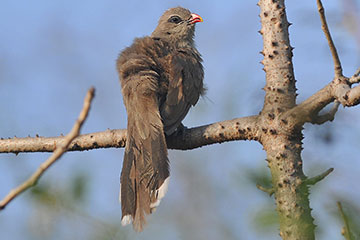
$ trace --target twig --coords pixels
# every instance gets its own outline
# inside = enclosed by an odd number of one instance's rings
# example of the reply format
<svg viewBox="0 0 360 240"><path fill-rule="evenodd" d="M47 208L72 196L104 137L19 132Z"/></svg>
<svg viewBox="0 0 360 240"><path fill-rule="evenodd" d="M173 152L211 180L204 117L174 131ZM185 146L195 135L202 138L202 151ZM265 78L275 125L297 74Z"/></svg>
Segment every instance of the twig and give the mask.
<svg viewBox="0 0 360 240"><path fill-rule="evenodd" d="M359 77L360 73L360 68L358 68L354 75L349 79L349 83L353 84L355 83L359 83L360 81L360 75Z"/></svg>
<svg viewBox="0 0 360 240"><path fill-rule="evenodd" d="M342 230L342 234L345 238L347 240L352 240L354 239L351 233L349 222L347 217L344 212L342 207L341 202L337 202L338 207L342 218L344 222L344 226Z"/></svg>
<svg viewBox="0 0 360 240"><path fill-rule="evenodd" d="M333 105L330 111L324 114L315 116L312 120L311 123L315 124L319 124L319 125L324 123L328 121L333 121L336 113L340 104L340 102L336 100L335 100Z"/></svg>
<svg viewBox="0 0 360 240"><path fill-rule="evenodd" d="M306 185L314 185L325 178L327 176L335 169L333 168L331 168L317 176L310 178L308 178L305 182Z"/></svg>
<svg viewBox="0 0 360 240"><path fill-rule="evenodd" d="M283 113L282 120L297 126L302 126L306 122L316 123L326 119L332 115L324 116L320 116L320 118L325 118L318 120L314 118L322 109L335 100L339 101L342 105L347 107L354 106L360 104L360 84L352 88L348 77L340 76L315 93L304 101L291 109ZM360 74L360 69L358 69L356 73L350 78L355 84L356 79ZM337 105L334 105L330 113L336 113L334 108ZM1 140L0 145L1 147Z"/></svg>
<svg viewBox="0 0 360 240"><path fill-rule="evenodd" d="M359 83L360 81L360 76L355 76L357 77L352 77L349 79L349 83L354 84L355 83Z"/></svg>
<svg viewBox="0 0 360 240"><path fill-rule="evenodd" d="M84 105L82 110L80 114L73 127L69 133L65 138L63 144L58 145L52 155L44 162L40 166L33 174L31 177L16 188L10 191L10 192L0 203L0 210L4 209L7 205L11 201L20 194L29 188L35 185L39 179L43 174L53 163L60 158L67 149L72 140L78 136L81 128L88 115L90 108L91 102L94 96L95 89L92 86L88 91L84 101Z"/></svg>
<svg viewBox="0 0 360 240"><path fill-rule="evenodd" d="M321 21L322 25L322 29L325 35L328 42L331 53L333 58L335 74L335 77L338 77L343 76L342 72L342 68L337 51L331 36L327 23L325 15L325 11L322 4L321 0L317 0L318 11L319 11Z"/></svg>

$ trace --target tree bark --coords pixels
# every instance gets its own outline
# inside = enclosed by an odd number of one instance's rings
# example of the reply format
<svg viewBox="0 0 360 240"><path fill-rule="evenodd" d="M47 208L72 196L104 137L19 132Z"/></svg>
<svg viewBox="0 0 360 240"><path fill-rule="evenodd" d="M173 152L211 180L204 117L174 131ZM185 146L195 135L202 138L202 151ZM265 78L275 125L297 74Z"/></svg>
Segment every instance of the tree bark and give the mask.
<svg viewBox="0 0 360 240"><path fill-rule="evenodd" d="M314 239L314 226L308 199L309 194L307 185L303 182L307 179L303 172L301 155L302 145L302 125L295 124L293 119L289 117L283 118L284 113L295 107L296 93L295 80L292 61L292 48L290 44L288 29L290 25L287 19L283 0L259 0L261 24L262 26L260 33L263 37L263 50L264 60L262 61L266 75L265 95L264 106L261 112L262 126L263 133L260 140L267 154L268 165L271 171L273 188L275 198L280 222L280 236L284 239Z"/></svg>

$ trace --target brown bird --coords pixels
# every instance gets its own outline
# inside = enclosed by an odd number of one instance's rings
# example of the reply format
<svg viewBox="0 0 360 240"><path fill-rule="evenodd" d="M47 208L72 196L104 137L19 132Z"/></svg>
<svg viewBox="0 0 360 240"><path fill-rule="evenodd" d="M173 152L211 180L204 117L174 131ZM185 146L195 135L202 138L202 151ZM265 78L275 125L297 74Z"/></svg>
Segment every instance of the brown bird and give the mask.
<svg viewBox="0 0 360 240"><path fill-rule="evenodd" d="M167 192L169 180L169 163L165 135L171 135L178 131L182 126L181 122L188 112L190 107L196 104L200 95L204 94L203 79L204 75L201 57L194 44L195 23L203 21L201 17L181 7L168 9L160 18L157 27L149 37L135 39L133 44L122 52L117 61L117 67L119 74L124 102L128 114L127 139L123 164L120 181L121 185L120 194L120 199L122 206L122 225L126 225L132 222L135 231L142 231L146 221L144 216L153 212Z"/></svg>

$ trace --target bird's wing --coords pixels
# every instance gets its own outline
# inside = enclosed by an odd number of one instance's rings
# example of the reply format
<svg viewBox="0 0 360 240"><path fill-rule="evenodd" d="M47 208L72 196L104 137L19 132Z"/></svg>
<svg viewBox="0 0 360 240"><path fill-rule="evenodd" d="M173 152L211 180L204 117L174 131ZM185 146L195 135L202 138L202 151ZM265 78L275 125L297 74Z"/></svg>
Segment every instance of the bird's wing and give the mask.
<svg viewBox="0 0 360 240"><path fill-rule="evenodd" d="M191 106L196 104L200 95L204 92L203 83L204 72L202 67L200 54L194 49L180 49L170 56L170 66L171 66L168 90L166 100L161 104L160 109L161 116L164 123L164 130L167 135L172 134L187 114Z"/></svg>

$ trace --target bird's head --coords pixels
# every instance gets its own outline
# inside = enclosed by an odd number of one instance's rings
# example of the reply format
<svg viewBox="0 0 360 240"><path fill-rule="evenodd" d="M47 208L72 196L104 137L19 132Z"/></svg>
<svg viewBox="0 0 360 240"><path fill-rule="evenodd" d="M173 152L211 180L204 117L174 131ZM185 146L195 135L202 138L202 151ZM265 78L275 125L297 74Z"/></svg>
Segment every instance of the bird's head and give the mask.
<svg viewBox="0 0 360 240"><path fill-rule="evenodd" d="M169 9L160 17L158 25L154 31L151 36L155 38L159 38L176 44L177 46L188 45L193 45L193 40L195 27L195 23L203 21L199 15L192 13L188 10L184 8L179 7Z"/></svg>

